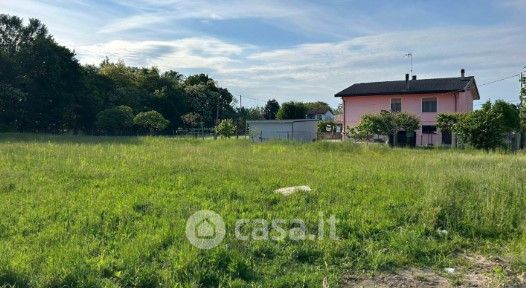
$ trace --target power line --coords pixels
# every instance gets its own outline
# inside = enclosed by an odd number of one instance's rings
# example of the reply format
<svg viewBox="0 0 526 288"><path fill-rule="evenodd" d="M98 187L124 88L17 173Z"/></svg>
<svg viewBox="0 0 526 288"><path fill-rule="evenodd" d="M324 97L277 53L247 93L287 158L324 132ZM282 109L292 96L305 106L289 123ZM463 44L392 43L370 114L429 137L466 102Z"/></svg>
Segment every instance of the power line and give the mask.
<svg viewBox="0 0 526 288"><path fill-rule="evenodd" d="M241 109L243 107L242 102L243 100L241 99L248 99L256 102L257 103L263 103L261 104L267 103L263 100L262 100L246 96L240 95L239 96L239 109Z"/></svg>
<svg viewBox="0 0 526 288"><path fill-rule="evenodd" d="M484 86L496 83L502 81L510 79L516 77L520 76L520 73L510 76L500 79L492 81L485 83L484 83L478 86Z"/></svg>
<svg viewBox="0 0 526 288"><path fill-rule="evenodd" d="M248 99L262 103L267 103L263 100L254 98L246 96L241 96L244 100L245 98Z"/></svg>

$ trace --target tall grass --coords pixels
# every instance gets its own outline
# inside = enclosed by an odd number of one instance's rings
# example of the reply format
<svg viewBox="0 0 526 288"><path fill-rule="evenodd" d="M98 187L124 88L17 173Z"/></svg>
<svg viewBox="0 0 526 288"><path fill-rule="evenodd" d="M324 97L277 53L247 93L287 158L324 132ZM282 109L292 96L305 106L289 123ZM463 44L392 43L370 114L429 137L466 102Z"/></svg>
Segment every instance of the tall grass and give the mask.
<svg viewBox="0 0 526 288"><path fill-rule="evenodd" d="M344 272L350 269L392 269L405 266L445 267L455 262L457 253L463 250L505 252L515 255L522 268L526 267L525 215L526 197L524 178L526 174L526 154L493 154L474 151L395 149L372 145L362 146L345 143L320 143L303 144L283 142L256 144L243 140L206 140L141 137L137 138L88 137L0 134L0 283L28 287L73 286L96 287L122 287L126 286L225 287L319 287L326 276L335 287ZM304 219L309 227L316 227L320 212L338 216L337 241L242 241L235 239L232 228L237 218ZM222 215L227 225L227 236L220 246L210 250L200 250L190 245L184 234L186 218L199 209L211 209ZM285 197L272 193L277 187L308 184L314 191ZM437 230L448 230L446 236Z"/></svg>

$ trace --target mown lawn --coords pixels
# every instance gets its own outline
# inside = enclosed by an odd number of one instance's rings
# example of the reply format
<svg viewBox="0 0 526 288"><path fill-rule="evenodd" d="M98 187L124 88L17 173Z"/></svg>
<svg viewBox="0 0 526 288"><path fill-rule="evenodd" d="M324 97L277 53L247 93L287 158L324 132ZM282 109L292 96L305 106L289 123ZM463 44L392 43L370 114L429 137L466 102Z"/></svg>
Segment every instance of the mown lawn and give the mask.
<svg viewBox="0 0 526 288"><path fill-rule="evenodd" d="M204 140L159 138L111 138L0 134L0 283L20 286L150 287L159 286L192 287L319 287L326 276L332 287L337 287L342 275L350 271L395 269L401 267L430 267L436 269L460 265L458 255L467 251L486 254L499 254L513 261L515 269L522 270L526 267L526 155L489 153L473 151L401 149L373 146L358 146L347 143L314 143L310 144L276 143L254 144L244 140ZM237 218L304 219L309 229L316 227L320 212L336 215L338 240L306 241L241 241L235 239L232 227ZM210 209L224 217L228 235L219 246L210 250L200 250L192 246L185 237L186 219L197 210ZM287 197L272 193L277 187L309 184L313 191Z"/></svg>

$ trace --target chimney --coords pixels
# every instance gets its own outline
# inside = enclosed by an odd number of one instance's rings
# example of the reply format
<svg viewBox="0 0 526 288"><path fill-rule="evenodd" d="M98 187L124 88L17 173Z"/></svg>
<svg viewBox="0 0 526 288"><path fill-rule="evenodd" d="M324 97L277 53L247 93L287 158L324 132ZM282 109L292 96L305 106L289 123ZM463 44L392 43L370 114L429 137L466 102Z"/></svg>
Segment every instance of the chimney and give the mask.
<svg viewBox="0 0 526 288"><path fill-rule="evenodd" d="M413 75L412 78L412 80L417 80L417 75Z"/></svg>
<svg viewBox="0 0 526 288"><path fill-rule="evenodd" d="M406 74L405 77L406 82L410 81L409 80L409 74Z"/></svg>
<svg viewBox="0 0 526 288"><path fill-rule="evenodd" d="M465 76L465 69L461 69L461 77L464 78Z"/></svg>

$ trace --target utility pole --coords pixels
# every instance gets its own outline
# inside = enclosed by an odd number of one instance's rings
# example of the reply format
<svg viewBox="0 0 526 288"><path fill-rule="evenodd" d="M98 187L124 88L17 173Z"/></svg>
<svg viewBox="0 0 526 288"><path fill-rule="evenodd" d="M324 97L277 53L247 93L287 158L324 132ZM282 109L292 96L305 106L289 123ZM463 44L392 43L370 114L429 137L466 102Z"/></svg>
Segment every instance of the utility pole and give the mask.
<svg viewBox="0 0 526 288"><path fill-rule="evenodd" d="M219 95L218 93L217 97L216 114L215 126L217 126L219 123L219 109L221 97L220 93ZM218 139L217 138L217 133L214 126L214 140Z"/></svg>
<svg viewBox="0 0 526 288"><path fill-rule="evenodd" d="M242 110L242 95L239 95L239 114L242 115L241 112L242 114L241 108ZM236 128L236 139L240 138L239 137L239 130L240 129Z"/></svg>
<svg viewBox="0 0 526 288"><path fill-rule="evenodd" d="M524 149L526 145L526 128L524 125L523 119L526 118L526 72L525 72L523 71L520 75L520 106L521 126L521 130L520 137L521 135L520 144L520 149ZM526 71L526 67L525 65L524 70Z"/></svg>
<svg viewBox="0 0 526 288"><path fill-rule="evenodd" d="M526 74L525 72L521 72L520 77L520 103L522 108L526 103L525 104L526 98ZM526 65L524 68L526 69Z"/></svg>

